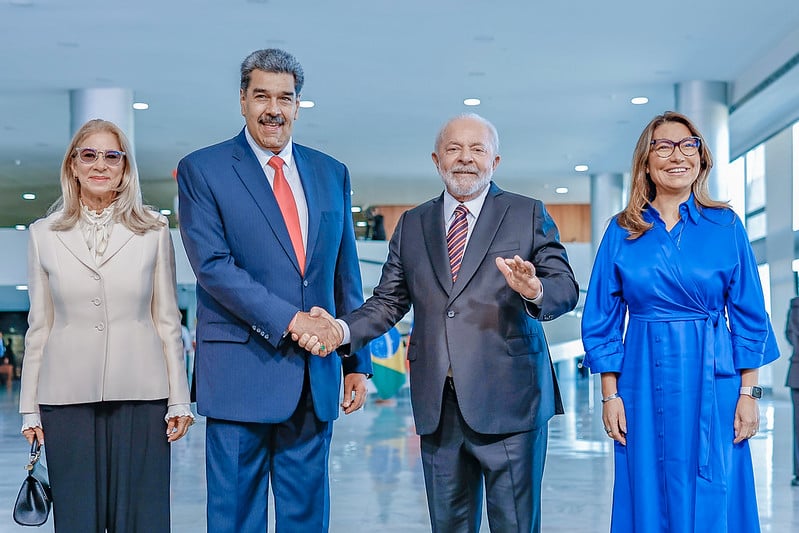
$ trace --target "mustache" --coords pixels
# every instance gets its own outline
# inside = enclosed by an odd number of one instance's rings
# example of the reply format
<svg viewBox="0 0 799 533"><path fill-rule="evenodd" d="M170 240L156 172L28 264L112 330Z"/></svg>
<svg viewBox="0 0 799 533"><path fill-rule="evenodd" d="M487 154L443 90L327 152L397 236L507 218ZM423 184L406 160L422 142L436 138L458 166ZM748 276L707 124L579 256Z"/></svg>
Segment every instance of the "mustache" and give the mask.
<svg viewBox="0 0 799 533"><path fill-rule="evenodd" d="M259 118L258 122L263 125L276 125L281 126L285 124L285 120L282 116L278 115L263 115Z"/></svg>
<svg viewBox="0 0 799 533"><path fill-rule="evenodd" d="M451 174L456 173L470 173L479 174L479 170L475 167L469 166L453 166L449 171Z"/></svg>

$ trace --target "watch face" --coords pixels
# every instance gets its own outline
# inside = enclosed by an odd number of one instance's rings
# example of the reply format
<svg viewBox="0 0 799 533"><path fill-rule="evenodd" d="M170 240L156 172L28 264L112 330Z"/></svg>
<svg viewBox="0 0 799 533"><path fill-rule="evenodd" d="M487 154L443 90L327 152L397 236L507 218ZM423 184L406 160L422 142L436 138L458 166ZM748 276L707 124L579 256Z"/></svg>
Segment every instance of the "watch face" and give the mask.
<svg viewBox="0 0 799 533"><path fill-rule="evenodd" d="M753 386L751 396L759 400L762 396L762 388L758 386Z"/></svg>

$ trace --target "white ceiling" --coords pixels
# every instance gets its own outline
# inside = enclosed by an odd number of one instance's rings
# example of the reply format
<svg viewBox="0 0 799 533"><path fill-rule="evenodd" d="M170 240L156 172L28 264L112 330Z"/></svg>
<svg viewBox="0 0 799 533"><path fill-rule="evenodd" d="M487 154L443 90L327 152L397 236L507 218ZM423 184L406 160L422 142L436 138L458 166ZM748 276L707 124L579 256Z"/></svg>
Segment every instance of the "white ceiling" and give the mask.
<svg viewBox="0 0 799 533"><path fill-rule="evenodd" d="M292 52L306 68L304 98L316 101L316 108L301 110L294 140L329 152L350 166L356 204L418 203L440 192L441 186L430 160L433 139L444 120L463 111L476 111L495 123L500 133L502 162L495 177L499 185L553 202L589 202L588 176L573 171L574 164L589 163L592 172L627 172L634 141L651 116L674 107L674 83L691 80L720 80L730 82L730 105L741 104L730 117L732 155L762 140L763 134L799 118L799 68L781 68L799 53L799 1L699 0L692 2L591 1L361 0L341 1L227 0L104 2L99 0L0 0L0 226L27 223L41 215L58 194L58 168L69 138L69 89L100 87L133 88L136 99L150 104L150 110L135 113L135 142L146 202L169 208L176 189L170 173L184 154L235 135L243 125L238 102L239 64L246 55L257 48L280 47ZM36 191L40 199L27 203L19 197L23 191ZM467 109L461 101L477 96L484 104ZM651 103L634 107L628 100L643 94ZM568 195L554 195L554 186L569 186ZM756 86L777 72L782 74L764 88Z"/></svg>

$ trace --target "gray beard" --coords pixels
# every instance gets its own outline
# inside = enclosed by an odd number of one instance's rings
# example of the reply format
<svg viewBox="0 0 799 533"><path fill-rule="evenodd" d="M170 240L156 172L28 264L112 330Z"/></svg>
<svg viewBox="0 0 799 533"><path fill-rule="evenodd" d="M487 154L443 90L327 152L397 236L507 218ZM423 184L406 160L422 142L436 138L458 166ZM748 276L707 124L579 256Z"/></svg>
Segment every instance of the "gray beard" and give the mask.
<svg viewBox="0 0 799 533"><path fill-rule="evenodd" d="M448 191L454 196L461 197L468 197L474 195L485 188L490 182L492 177L490 173L487 176L479 177L475 180L471 181L462 181L456 180L450 173L445 177L442 173L442 178Z"/></svg>

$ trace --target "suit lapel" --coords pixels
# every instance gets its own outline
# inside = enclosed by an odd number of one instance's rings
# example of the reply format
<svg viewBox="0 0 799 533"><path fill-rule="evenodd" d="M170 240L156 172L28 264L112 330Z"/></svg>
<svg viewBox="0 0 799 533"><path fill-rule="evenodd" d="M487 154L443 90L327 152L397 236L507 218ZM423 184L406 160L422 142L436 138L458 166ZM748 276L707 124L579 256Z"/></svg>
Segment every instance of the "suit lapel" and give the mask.
<svg viewBox="0 0 799 533"><path fill-rule="evenodd" d="M249 192L271 228L284 251L292 261L295 267L299 271L298 263L285 222L274 194L263 170L260 166L257 158L248 144L243 130L236 138L232 155L234 170Z"/></svg>
<svg viewBox="0 0 799 533"><path fill-rule="evenodd" d="M322 178L317 177L316 173L316 169L307 159L305 151L303 147L294 143L292 153L301 181L306 201L308 216L307 236L306 247L306 267L312 263L311 259L313 255L320 228L320 214L323 208L318 189L318 184L323 183Z"/></svg>
<svg viewBox="0 0 799 533"><path fill-rule="evenodd" d="M449 294L453 287L448 253L444 228L445 224L443 210L443 194L431 204L430 208L421 215L423 238L434 273L442 288Z"/></svg>
<svg viewBox="0 0 799 533"><path fill-rule="evenodd" d="M122 247L126 245L134 235L134 233L121 223L114 223L108 242L108 246L99 261L98 268L104 264L119 251Z"/></svg>
<svg viewBox="0 0 799 533"><path fill-rule="evenodd" d="M458 276L450 294L450 301L454 300L463 290L482 263L508 209L508 204L502 200L502 190L492 183L468 242ZM443 247L446 251L446 242Z"/></svg>
<svg viewBox="0 0 799 533"><path fill-rule="evenodd" d="M61 231L54 231L55 235L70 252L82 263L93 271L97 271L97 266L90 253L89 249L78 224L75 224L72 229Z"/></svg>

